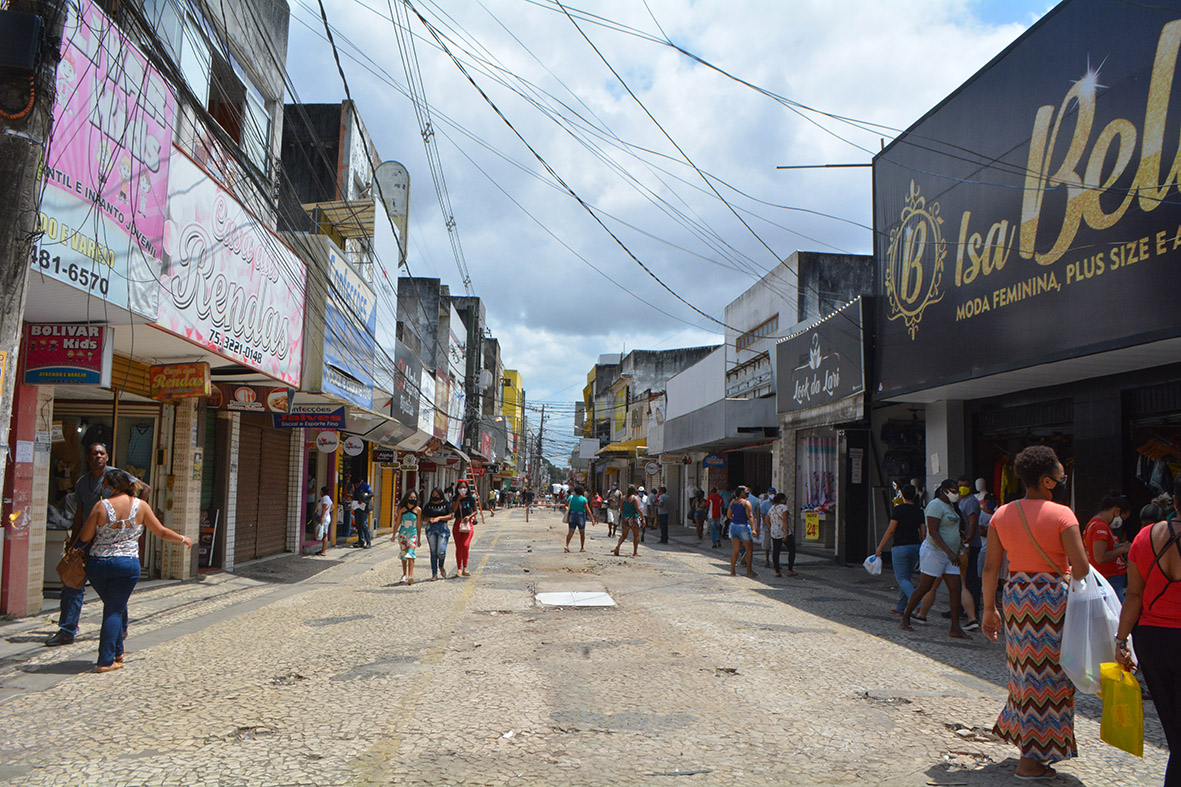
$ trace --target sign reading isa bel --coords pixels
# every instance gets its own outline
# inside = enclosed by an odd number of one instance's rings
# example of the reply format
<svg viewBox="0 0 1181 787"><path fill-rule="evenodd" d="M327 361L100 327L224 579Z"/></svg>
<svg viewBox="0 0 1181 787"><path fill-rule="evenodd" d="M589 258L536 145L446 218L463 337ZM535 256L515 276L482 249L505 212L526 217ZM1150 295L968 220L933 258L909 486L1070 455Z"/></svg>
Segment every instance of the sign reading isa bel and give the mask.
<svg viewBox="0 0 1181 787"><path fill-rule="evenodd" d="M92 385L110 387L113 347L109 326L89 324L59 324L27 323L25 327L26 352L24 382L29 385Z"/></svg>

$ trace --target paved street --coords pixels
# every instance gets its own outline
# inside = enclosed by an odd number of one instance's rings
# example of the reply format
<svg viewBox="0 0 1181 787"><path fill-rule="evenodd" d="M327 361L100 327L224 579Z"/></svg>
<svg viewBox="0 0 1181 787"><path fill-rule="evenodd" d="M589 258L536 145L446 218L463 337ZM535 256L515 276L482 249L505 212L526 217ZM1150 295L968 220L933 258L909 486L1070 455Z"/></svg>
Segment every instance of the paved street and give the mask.
<svg viewBox="0 0 1181 787"><path fill-rule="evenodd" d="M395 586L400 573L395 547L384 537L373 551L335 549L328 558L289 556L195 582L146 588L133 595L126 670L94 675L97 603L88 602L78 643L52 651L36 644L54 629L42 619L0 625L9 657L0 669L0 782L13 785L728 784L804 784L969 785L1011 784L1016 750L986 735L1004 701L1004 649L977 635L971 643L950 642L942 624L903 634L888 611L895 593L886 579L820 562L805 562L798 578L778 579L759 565L759 578L731 577L720 553L699 548L690 530L673 526L673 544L658 546L651 534L637 559L611 556L604 526L591 529L586 554L563 554L564 526L555 512L537 513L527 525L517 509L478 526L472 554L473 578ZM1158 722L1149 710L1145 758L1130 757L1099 741L1099 701L1080 697L1077 728L1081 757L1061 766L1057 784L1160 784L1166 756ZM534 591L604 590L619 604L613 608L554 608L535 605ZM429 577L429 560L419 559L418 577Z"/></svg>

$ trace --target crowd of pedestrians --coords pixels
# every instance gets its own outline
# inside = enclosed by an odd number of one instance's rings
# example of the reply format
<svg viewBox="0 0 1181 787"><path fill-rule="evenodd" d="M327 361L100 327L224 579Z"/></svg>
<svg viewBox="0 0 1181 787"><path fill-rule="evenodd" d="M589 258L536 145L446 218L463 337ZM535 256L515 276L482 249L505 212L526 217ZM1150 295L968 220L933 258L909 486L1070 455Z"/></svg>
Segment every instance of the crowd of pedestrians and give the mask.
<svg viewBox="0 0 1181 787"><path fill-rule="evenodd" d="M899 593L894 609L904 630L913 631L912 622L925 622L939 581L949 589L949 636L966 640L979 623L988 639L996 642L1003 630L1009 671L1008 698L994 725L994 733L1021 751L1014 775L1023 780L1051 779L1056 775L1054 764L1078 755L1074 729L1075 686L1061 667L1063 632L1071 580L1082 580L1093 570L1103 575L1124 604L1116 638L1117 661L1129 672L1140 667L1172 752L1181 746L1181 662L1175 657L1181 645L1181 483L1176 484L1170 513L1153 504L1140 511L1141 529L1132 540L1122 533L1132 514L1127 498L1115 492L1104 497L1084 528L1067 502L1068 475L1052 448L1042 445L1027 448L1015 457L1014 468L1025 495L1001 505L979 482L974 494L967 478L944 480L924 508L915 484L904 484L875 554L879 558L888 543ZM1164 784L1181 786L1181 765L1171 756ZM920 572L917 587L911 579L916 568Z"/></svg>

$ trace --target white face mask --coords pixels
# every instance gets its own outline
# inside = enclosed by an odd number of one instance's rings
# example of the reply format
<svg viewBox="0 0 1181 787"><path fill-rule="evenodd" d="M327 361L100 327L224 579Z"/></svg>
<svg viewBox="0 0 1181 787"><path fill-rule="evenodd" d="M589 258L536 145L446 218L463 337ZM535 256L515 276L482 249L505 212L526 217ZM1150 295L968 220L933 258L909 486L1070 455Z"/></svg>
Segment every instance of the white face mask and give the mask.
<svg viewBox="0 0 1181 787"><path fill-rule="evenodd" d="M958 492L948 492L946 496L949 502L953 504L957 503L960 499L960 496Z"/></svg>
<svg viewBox="0 0 1181 787"><path fill-rule="evenodd" d="M1117 516L1112 519L1111 526L1114 529L1118 529L1122 528L1123 521L1121 516Z"/></svg>

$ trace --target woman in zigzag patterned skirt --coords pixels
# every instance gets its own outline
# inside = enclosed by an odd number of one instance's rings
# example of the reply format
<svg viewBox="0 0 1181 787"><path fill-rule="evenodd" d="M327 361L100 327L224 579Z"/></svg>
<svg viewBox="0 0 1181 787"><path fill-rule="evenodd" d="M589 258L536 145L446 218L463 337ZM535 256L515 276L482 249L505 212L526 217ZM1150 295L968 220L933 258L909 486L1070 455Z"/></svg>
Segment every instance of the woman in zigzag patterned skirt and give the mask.
<svg viewBox="0 0 1181 787"><path fill-rule="evenodd" d="M990 522L986 565L984 571L984 632L995 642L1001 629L1001 617L996 607L996 588L1002 561L1008 555L1010 573L1003 592L1009 698L994 727L995 734L1019 747L1021 755L1015 774L1020 779L1049 779L1056 773L1050 764L1078 755L1074 734L1074 686L1060 667L1059 660L1068 589L1068 568L1077 579L1087 575L1089 568L1077 519L1069 507L1053 501L1065 498L1066 474L1053 450L1045 446L1033 446L1019 453L1013 465L1027 490L1026 498L1000 506Z"/></svg>

